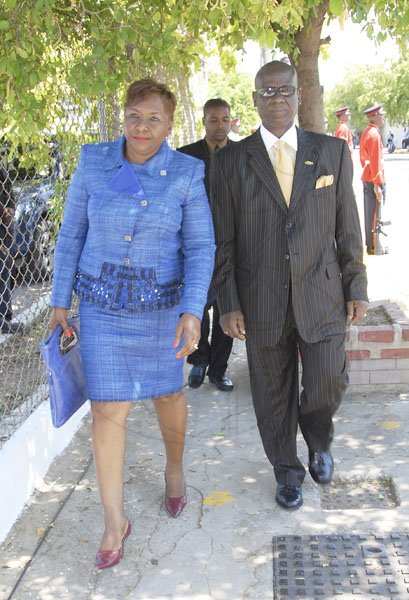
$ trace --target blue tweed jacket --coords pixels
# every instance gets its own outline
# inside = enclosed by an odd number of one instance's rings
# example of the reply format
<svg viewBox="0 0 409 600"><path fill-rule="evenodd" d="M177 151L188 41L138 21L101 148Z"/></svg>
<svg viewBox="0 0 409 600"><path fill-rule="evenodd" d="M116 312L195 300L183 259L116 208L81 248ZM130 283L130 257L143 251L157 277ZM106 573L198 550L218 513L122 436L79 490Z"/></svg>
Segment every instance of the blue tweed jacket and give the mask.
<svg viewBox="0 0 409 600"><path fill-rule="evenodd" d="M64 217L57 242L51 303L53 307L70 307L75 278L78 271L99 278L104 263L154 270L158 284L163 284L181 277L185 281L180 313L190 313L201 319L213 270L215 246L212 219L203 182L204 166L202 161L172 150L165 141L156 155L135 169L124 157L125 138L122 136L113 142L84 145L67 196Z"/></svg>

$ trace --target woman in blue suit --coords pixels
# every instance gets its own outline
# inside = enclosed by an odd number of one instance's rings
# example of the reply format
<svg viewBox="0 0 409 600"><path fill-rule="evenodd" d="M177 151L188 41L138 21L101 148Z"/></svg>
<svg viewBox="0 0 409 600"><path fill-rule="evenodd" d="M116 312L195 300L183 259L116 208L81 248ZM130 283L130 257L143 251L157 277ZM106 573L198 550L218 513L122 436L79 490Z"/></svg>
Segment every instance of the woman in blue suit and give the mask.
<svg viewBox="0 0 409 600"><path fill-rule="evenodd" d="M84 369L92 411L93 450L100 494L104 511L105 530L95 563L96 568L108 568L118 563L123 554L124 542L132 530L124 511L123 479L127 416L133 402L153 399L166 451L165 484L165 506L170 516L177 517L186 505L186 487L182 464L187 411L183 391L183 358L194 351L200 338L200 323L212 273L215 247L212 221L203 181L203 162L170 149L165 139L171 130L176 101L174 95L163 85L148 78L132 83L127 92L124 119L124 135L114 142L84 145L67 197L64 217L56 249L50 326L53 330L59 323L69 335L67 317L74 290L80 299L81 347Z"/></svg>

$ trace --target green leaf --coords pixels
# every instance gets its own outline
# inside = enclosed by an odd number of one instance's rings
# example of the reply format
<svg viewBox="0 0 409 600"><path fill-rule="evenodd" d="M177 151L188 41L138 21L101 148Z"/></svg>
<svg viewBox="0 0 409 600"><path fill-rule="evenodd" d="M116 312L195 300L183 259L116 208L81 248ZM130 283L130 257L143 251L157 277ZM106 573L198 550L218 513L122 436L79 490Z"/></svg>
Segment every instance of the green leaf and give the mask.
<svg viewBox="0 0 409 600"><path fill-rule="evenodd" d="M222 11L218 9L213 9L209 11L208 16L209 21L213 26L217 26L219 25L223 15Z"/></svg>
<svg viewBox="0 0 409 600"><path fill-rule="evenodd" d="M388 19L387 15L383 12L381 12L378 16L378 22L381 27L381 28L386 29L390 27L389 19Z"/></svg>
<svg viewBox="0 0 409 600"><path fill-rule="evenodd" d="M32 70L29 74L29 78L30 86L33 87L38 83L39 79L36 71Z"/></svg>
<svg viewBox="0 0 409 600"><path fill-rule="evenodd" d="M17 53L20 57L25 59L28 58L28 52L24 49L20 47L16 47L16 51Z"/></svg>
<svg viewBox="0 0 409 600"><path fill-rule="evenodd" d="M96 44L93 51L94 55L99 57L104 55L105 51L105 49L103 45L101 44Z"/></svg>
<svg viewBox="0 0 409 600"><path fill-rule="evenodd" d="M265 30L265 45L270 48L273 48L275 44L277 37L276 33L270 28Z"/></svg>
<svg viewBox="0 0 409 600"><path fill-rule="evenodd" d="M344 4L344 0L330 0L329 5L329 9L332 15L336 16L340 16L344 10L345 6Z"/></svg>

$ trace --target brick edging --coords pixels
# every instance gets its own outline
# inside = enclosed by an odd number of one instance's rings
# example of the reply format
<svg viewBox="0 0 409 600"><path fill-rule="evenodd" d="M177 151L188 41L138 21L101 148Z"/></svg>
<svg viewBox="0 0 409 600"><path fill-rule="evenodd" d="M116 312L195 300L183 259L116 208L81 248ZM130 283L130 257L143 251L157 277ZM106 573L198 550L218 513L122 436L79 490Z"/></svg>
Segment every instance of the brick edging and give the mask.
<svg viewBox="0 0 409 600"><path fill-rule="evenodd" d="M391 384L402 386L402 384L409 384L409 321L398 303L392 303L388 301L384 301L380 304L387 313L392 321L391 325L369 326L350 326L347 335L346 349L349 362L349 377L351 386L361 386Z"/></svg>

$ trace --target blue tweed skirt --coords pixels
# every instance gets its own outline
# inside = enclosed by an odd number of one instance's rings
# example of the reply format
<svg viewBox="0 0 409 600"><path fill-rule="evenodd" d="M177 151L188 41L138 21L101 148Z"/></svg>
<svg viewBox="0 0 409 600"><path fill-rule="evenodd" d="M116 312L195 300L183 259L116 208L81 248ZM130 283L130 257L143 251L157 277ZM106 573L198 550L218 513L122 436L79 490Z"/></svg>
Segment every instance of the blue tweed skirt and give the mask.
<svg viewBox="0 0 409 600"><path fill-rule="evenodd" d="M80 298L81 350L85 376L90 401L140 401L173 393L180 392L183 386L183 359L176 359L177 350L172 347L180 312L180 305L141 313L124 310L113 311L102 307L95 303Z"/></svg>

